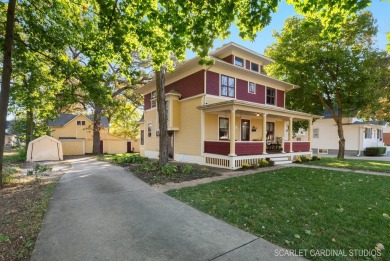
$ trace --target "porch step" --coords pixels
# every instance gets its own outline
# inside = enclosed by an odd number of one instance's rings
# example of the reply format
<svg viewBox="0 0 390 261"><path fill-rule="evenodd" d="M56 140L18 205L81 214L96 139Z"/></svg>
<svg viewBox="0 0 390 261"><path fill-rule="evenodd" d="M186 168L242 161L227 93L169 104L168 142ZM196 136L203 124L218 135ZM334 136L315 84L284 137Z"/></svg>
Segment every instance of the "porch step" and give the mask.
<svg viewBox="0 0 390 261"><path fill-rule="evenodd" d="M271 160L275 163L273 164L276 165L288 164L292 163L291 159L290 161L288 157L271 157L270 160Z"/></svg>
<svg viewBox="0 0 390 261"><path fill-rule="evenodd" d="M289 160L288 160L284 161L274 161L274 165L276 165L289 164L293 162Z"/></svg>

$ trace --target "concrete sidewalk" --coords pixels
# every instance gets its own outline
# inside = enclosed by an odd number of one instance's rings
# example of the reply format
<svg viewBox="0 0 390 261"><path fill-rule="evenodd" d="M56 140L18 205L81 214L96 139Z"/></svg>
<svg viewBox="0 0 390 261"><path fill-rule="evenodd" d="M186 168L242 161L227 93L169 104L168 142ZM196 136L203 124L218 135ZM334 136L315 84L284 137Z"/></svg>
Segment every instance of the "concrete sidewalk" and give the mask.
<svg viewBox="0 0 390 261"><path fill-rule="evenodd" d="M154 189L120 167L86 157L70 160L73 166L71 170L62 177L48 208L31 260L51 260L189 260L299 260L300 258L275 257L275 250L279 254L286 253L281 248L264 240L198 211Z"/></svg>

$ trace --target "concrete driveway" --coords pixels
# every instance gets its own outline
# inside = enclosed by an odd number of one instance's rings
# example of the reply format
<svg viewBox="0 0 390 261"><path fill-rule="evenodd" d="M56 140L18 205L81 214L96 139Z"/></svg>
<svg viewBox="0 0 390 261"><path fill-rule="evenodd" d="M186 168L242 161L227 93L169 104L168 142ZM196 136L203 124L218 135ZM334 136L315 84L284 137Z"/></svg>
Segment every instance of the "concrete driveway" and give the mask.
<svg viewBox="0 0 390 261"><path fill-rule="evenodd" d="M35 261L50 260L186 260L286 260L288 259L275 257L275 250L279 254L285 253L281 248L268 242L198 211L154 189L120 167L87 157L69 160L73 165L72 169L63 176L55 191L44 220L31 260ZM295 260L298 258L290 258L287 260Z"/></svg>

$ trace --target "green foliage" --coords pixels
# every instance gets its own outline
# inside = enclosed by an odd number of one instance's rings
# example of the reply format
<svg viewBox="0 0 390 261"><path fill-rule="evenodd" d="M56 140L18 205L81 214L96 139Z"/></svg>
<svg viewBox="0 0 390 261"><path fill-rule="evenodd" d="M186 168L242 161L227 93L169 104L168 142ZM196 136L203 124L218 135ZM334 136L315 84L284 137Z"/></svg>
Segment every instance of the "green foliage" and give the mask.
<svg viewBox="0 0 390 261"><path fill-rule="evenodd" d="M154 161L150 161L152 162L144 162L138 170L139 171L141 172L146 171L153 171L158 169L158 162Z"/></svg>
<svg viewBox="0 0 390 261"><path fill-rule="evenodd" d="M136 107L132 104L125 104L117 108L116 108L112 117L110 128L110 132L115 135L122 137L138 138L139 132L139 125L138 121L140 120L140 115Z"/></svg>
<svg viewBox="0 0 390 261"><path fill-rule="evenodd" d="M52 168L50 166L36 163L32 170L27 170L27 176L31 176L34 175L36 180L37 182L41 176L47 176L49 175L48 172L51 172Z"/></svg>
<svg viewBox="0 0 390 261"><path fill-rule="evenodd" d="M7 185L11 184L13 180L13 176L14 174L19 172L20 170L20 168L19 167L9 166L4 166L3 169L2 177L3 185Z"/></svg>
<svg viewBox="0 0 390 261"><path fill-rule="evenodd" d="M367 147L364 152L365 156L378 156L382 155L386 153L386 147Z"/></svg>
<svg viewBox="0 0 390 261"><path fill-rule="evenodd" d="M0 233L0 242L4 242L9 240L9 237Z"/></svg>
<svg viewBox="0 0 390 261"><path fill-rule="evenodd" d="M26 161L27 153L27 148L25 147L20 147L18 150L18 161L20 162L24 162Z"/></svg>
<svg viewBox="0 0 390 261"><path fill-rule="evenodd" d="M313 155L315 156L312 156L311 160L313 161L317 161L321 160L321 157L319 156Z"/></svg>
<svg viewBox="0 0 390 261"><path fill-rule="evenodd" d="M267 161L269 162L269 166L274 166L275 164L276 163L272 160Z"/></svg>
<svg viewBox="0 0 390 261"><path fill-rule="evenodd" d="M180 172L184 175L188 175L195 169L190 165L185 165L180 167Z"/></svg>
<svg viewBox="0 0 390 261"><path fill-rule="evenodd" d="M267 162L267 160L263 158L264 159L260 159L258 163L258 166L261 167L269 167L270 165L268 160Z"/></svg>
<svg viewBox="0 0 390 261"><path fill-rule="evenodd" d="M160 168L161 173L165 175L171 175L178 172L178 169L176 165L174 165L167 163L167 164Z"/></svg>
<svg viewBox="0 0 390 261"><path fill-rule="evenodd" d="M111 157L111 161L118 164L129 164L134 163L141 164L148 160L147 158L143 157L138 154L117 154Z"/></svg>
<svg viewBox="0 0 390 261"><path fill-rule="evenodd" d="M251 164L247 163L243 163L242 166L243 169L251 168L253 166Z"/></svg>
<svg viewBox="0 0 390 261"><path fill-rule="evenodd" d="M305 163L310 161L311 159L311 157L307 155L299 155L301 156L297 156L295 159L294 163Z"/></svg>

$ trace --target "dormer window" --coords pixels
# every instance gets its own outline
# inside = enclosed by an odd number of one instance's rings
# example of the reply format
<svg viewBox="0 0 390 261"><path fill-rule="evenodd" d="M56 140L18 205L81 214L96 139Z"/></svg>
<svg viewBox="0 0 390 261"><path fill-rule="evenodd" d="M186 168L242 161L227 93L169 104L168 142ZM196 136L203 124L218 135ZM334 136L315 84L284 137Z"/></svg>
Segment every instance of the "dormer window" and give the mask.
<svg viewBox="0 0 390 261"><path fill-rule="evenodd" d="M251 63L251 70L257 72L259 72L259 65L255 63Z"/></svg>
<svg viewBox="0 0 390 261"><path fill-rule="evenodd" d="M266 103L270 105L275 105L275 102L276 90L272 88L267 88L267 92Z"/></svg>
<svg viewBox="0 0 390 261"><path fill-rule="evenodd" d="M85 125L85 121L77 121L77 125L84 126Z"/></svg>
<svg viewBox="0 0 390 261"><path fill-rule="evenodd" d="M235 57L234 64L241 67L244 67L244 59L240 58L236 56Z"/></svg>

